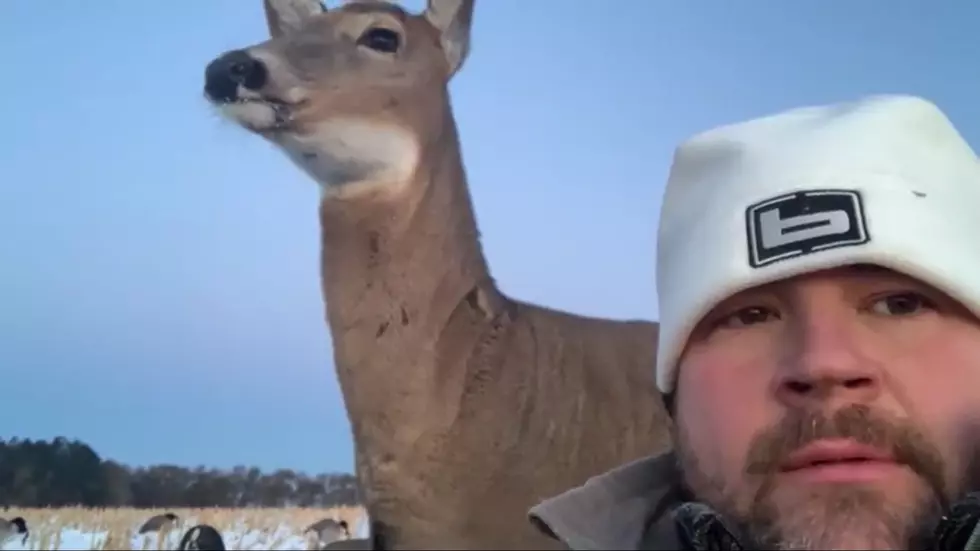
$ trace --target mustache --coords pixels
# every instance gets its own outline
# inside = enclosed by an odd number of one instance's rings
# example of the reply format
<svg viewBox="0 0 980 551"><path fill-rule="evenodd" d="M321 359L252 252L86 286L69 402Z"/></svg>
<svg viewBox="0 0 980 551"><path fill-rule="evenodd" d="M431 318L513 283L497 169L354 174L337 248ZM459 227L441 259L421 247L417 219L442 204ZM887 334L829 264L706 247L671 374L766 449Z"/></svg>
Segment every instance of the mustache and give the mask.
<svg viewBox="0 0 980 551"><path fill-rule="evenodd" d="M771 477L778 473L790 454L815 441L826 439L847 439L888 452L899 464L905 465L925 480L944 501L948 498L945 483L945 465L939 450L928 438L911 423L878 413L866 405L855 404L837 410L829 415L819 411L805 410L793 410L773 426L759 433L750 444L745 466L746 474Z"/></svg>

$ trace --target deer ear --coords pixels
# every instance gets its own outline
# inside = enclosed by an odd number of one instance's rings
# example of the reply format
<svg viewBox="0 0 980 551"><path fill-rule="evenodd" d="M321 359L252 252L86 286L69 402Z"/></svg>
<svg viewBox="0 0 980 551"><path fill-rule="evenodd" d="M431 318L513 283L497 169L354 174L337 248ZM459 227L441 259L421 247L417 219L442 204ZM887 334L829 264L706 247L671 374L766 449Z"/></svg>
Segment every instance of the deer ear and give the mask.
<svg viewBox="0 0 980 551"><path fill-rule="evenodd" d="M326 12L327 8L318 0L263 0L267 23L271 38L275 38L295 31L310 17Z"/></svg>
<svg viewBox="0 0 980 551"><path fill-rule="evenodd" d="M440 32L442 47L448 62L450 76L454 75L463 64L469 52L472 20L475 0L427 0L427 7L424 13L425 18Z"/></svg>

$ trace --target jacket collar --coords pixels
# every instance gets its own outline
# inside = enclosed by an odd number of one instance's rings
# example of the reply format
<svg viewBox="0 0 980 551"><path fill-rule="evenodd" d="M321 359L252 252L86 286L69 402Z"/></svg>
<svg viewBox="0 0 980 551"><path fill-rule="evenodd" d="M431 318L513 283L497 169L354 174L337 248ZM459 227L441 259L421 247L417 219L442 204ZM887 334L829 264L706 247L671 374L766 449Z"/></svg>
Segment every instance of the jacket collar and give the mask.
<svg viewBox="0 0 980 551"><path fill-rule="evenodd" d="M637 549L652 536L660 542L656 547L676 548L676 533L668 509L677 503L676 487L679 475L674 454L668 453L639 459L592 478L581 486L546 500L531 508L528 514L530 521L545 534L561 541L573 550Z"/></svg>

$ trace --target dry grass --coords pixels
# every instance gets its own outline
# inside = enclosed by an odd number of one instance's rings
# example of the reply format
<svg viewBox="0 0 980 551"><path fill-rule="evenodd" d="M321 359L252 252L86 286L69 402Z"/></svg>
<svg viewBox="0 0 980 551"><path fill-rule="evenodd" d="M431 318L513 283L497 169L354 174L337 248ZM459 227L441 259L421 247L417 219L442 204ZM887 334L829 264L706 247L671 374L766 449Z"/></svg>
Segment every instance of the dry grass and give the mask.
<svg viewBox="0 0 980 551"><path fill-rule="evenodd" d="M209 523L223 534L227 549L305 549L302 532L309 524L326 517L346 520L354 532L365 514L361 507L346 507L327 509L299 508L267 509L92 509L80 508L22 509L12 508L2 515L7 518L22 516L27 520L31 535L24 549L50 550L77 549L93 550L174 549L184 531L198 523ZM171 511L180 517L181 525L171 531L141 536L136 533L146 518Z"/></svg>

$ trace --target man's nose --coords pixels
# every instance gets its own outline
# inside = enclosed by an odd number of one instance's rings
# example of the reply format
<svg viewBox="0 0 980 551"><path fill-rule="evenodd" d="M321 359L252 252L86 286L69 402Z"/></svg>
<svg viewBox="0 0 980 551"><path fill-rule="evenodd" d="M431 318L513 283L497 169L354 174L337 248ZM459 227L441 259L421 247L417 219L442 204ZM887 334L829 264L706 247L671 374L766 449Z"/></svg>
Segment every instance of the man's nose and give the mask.
<svg viewBox="0 0 980 551"><path fill-rule="evenodd" d="M218 57L208 64L205 71L205 83L204 90L208 97L217 102L233 102L237 100L240 86L246 89L256 91L260 89L265 85L268 78L268 72L264 63L243 50L233 50Z"/></svg>
<svg viewBox="0 0 980 551"><path fill-rule="evenodd" d="M832 313L812 313L794 322L781 363L776 392L781 402L793 407L825 407L828 401L839 402L843 405L854 403L871 403L879 397L881 392L881 366L872 358L868 357L861 345L859 330L846 315L836 315Z"/></svg>

